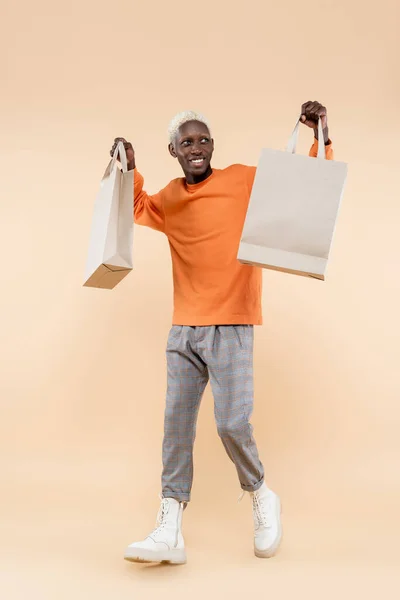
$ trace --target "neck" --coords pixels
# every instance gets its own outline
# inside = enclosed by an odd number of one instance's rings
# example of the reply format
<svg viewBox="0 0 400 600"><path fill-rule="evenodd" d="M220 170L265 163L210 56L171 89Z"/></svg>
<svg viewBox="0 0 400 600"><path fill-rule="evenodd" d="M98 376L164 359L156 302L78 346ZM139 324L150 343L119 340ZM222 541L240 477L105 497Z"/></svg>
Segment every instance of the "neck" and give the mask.
<svg viewBox="0 0 400 600"><path fill-rule="evenodd" d="M185 173L186 182L190 185L200 183L206 180L212 173L212 169L210 164L204 174L202 174L197 176L192 174L187 174Z"/></svg>

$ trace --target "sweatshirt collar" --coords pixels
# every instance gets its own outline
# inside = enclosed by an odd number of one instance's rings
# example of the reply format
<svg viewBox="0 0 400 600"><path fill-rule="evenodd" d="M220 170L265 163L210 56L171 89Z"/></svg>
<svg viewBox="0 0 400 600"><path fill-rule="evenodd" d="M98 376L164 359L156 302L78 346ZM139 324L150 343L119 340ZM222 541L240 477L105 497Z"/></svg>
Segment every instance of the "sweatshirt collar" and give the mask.
<svg viewBox="0 0 400 600"><path fill-rule="evenodd" d="M207 184L208 182L214 178L215 170L213 169L209 177L208 177L204 180L198 183L194 184L188 184L185 177L184 179L183 177L184 184L189 191L195 191L200 188Z"/></svg>

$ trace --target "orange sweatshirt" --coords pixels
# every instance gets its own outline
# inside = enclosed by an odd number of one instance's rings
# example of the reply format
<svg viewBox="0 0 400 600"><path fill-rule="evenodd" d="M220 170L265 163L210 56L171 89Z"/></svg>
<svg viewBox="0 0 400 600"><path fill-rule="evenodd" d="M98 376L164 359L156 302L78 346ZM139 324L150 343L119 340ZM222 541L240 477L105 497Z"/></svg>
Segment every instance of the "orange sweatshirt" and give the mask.
<svg viewBox="0 0 400 600"><path fill-rule="evenodd" d="M257 325L262 324L261 295L262 291L262 268L242 264L236 259L254 178L257 167L236 164L224 169L213 169L212 175L203 182L192 185L187 184L185 178L174 179L164 189L153 195L148 195L143 189L144 179L135 168L134 177L134 219L137 224L144 225L165 233L168 237L172 260L174 291L174 304L173 325L199 326L239 324ZM317 156L318 144L316 139L310 151L310 156ZM326 157L333 159L332 145L328 144Z"/></svg>

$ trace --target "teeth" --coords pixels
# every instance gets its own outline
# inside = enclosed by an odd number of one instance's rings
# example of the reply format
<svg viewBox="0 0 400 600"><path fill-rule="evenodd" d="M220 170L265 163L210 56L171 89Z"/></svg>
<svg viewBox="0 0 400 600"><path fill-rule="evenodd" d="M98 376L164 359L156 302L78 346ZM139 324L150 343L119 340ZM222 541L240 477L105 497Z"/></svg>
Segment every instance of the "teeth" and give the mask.
<svg viewBox="0 0 400 600"><path fill-rule="evenodd" d="M192 159L191 162L195 163L199 163L203 162L204 159L202 158L200 159Z"/></svg>

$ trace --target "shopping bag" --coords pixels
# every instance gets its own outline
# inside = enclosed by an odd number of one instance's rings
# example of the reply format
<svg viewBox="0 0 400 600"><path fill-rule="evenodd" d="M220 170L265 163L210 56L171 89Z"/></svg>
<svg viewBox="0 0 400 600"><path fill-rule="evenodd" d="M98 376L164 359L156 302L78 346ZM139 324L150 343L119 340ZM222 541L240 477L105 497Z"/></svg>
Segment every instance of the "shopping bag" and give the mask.
<svg viewBox="0 0 400 600"><path fill-rule="evenodd" d="M262 149L251 194L237 257L241 263L248 264L308 277L325 280L327 266L339 209L347 175L347 164L339 161L326 160L321 119L318 120L319 141L317 158L295 154L300 122L298 120L285 151Z"/></svg>
<svg viewBox="0 0 400 600"><path fill-rule="evenodd" d="M120 141L101 181L99 193L96 199L93 213L87 261L86 266L84 286L107 289L113 289L133 268L132 248L133 240L133 170L128 172L126 154L124 146ZM118 153L122 169L117 164Z"/></svg>

